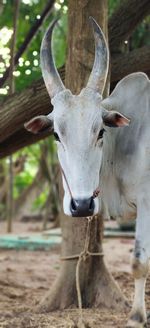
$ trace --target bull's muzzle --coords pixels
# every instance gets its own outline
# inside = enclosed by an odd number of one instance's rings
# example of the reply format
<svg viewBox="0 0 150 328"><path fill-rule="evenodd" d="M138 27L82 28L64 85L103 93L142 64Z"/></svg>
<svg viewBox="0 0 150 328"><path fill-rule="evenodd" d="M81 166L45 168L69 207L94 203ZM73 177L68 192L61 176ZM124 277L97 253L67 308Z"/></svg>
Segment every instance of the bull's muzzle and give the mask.
<svg viewBox="0 0 150 328"><path fill-rule="evenodd" d="M85 217L92 216L94 212L94 208L95 206L93 197L86 199L71 199L70 207L71 215L74 217Z"/></svg>

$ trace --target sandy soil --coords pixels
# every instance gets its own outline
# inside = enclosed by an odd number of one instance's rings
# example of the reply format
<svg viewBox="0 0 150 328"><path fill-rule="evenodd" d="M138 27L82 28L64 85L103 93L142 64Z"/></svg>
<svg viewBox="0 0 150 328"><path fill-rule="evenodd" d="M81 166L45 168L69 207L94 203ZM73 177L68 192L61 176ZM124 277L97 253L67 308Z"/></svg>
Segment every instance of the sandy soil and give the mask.
<svg viewBox="0 0 150 328"><path fill-rule="evenodd" d="M78 316L78 310L74 309L59 311L48 314L34 314L32 311L32 307L37 304L53 283L59 270L61 264L60 257L60 246L49 251L30 251L0 250L0 328L76 328L75 322ZM133 246L133 239L118 239L104 239L104 245L105 257L109 267L120 286L130 302L133 296L133 282L130 273L130 259ZM113 327L118 328L124 327L127 319L127 313L118 313L113 311L94 309L92 310L84 310L84 319L89 322L89 328L109 328ZM148 309L150 310L150 279L148 279L146 295ZM35 226L31 225L26 225L26 231L35 230ZM41 228L36 224L36 230ZM2 227L3 233L6 227ZM25 229L22 225L22 231ZM20 229L18 226L18 232Z"/></svg>

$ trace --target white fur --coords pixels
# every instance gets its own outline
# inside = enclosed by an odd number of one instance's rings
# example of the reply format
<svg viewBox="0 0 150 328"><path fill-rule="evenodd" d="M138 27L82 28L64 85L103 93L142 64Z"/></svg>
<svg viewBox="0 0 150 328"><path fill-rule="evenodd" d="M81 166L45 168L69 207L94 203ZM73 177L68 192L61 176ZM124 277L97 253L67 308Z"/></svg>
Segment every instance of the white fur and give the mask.
<svg viewBox="0 0 150 328"><path fill-rule="evenodd" d="M113 130L108 129L104 139L103 156L102 171L101 169L100 183L102 190L102 196L105 208L105 212L110 216L121 219L122 221L136 218L136 238L134 256L135 260L137 259L143 270L137 279L135 279L135 292L133 305L131 313L131 320L129 320L129 327L144 327L146 319L145 300L145 290L146 276L143 276L144 268L148 266L148 260L150 256L150 202L150 83L147 77L144 73L135 73L126 77L120 81L111 95L107 99L103 101L101 105L108 109L117 110L131 119L131 124L125 128ZM139 312L143 319L143 323L136 322ZM137 244L139 245L137 250Z"/></svg>
<svg viewBox="0 0 150 328"><path fill-rule="evenodd" d="M88 198L92 197L93 193L99 184L99 172L101 164L102 152L101 140L97 141L97 139L99 132L102 127L102 111L99 111L101 99L100 95L89 89L88 90L84 89L78 96L72 95L70 91L67 90L56 96L52 101L54 108L53 114L54 124L54 130L59 136L61 142L57 142L58 150L58 155L59 161L67 179L73 198L77 199ZM70 208L71 195L70 194L64 178L63 179L63 184L65 192L64 199L64 211L67 215L71 215ZM94 200L95 204L95 210L94 214L98 213L99 207L99 202L97 198Z"/></svg>

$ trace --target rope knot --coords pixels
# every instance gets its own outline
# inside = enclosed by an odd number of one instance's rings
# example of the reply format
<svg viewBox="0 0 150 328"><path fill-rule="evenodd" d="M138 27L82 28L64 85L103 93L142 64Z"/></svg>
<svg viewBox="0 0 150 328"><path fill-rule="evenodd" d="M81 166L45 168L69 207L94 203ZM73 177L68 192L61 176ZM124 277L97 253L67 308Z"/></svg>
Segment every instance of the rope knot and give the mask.
<svg viewBox="0 0 150 328"><path fill-rule="evenodd" d="M79 257L85 262L87 259L87 257L88 259L90 255L88 251L84 250L84 251L80 253Z"/></svg>
<svg viewBox="0 0 150 328"><path fill-rule="evenodd" d="M98 187L93 193L93 199L97 197L98 197L99 193L100 193L100 189Z"/></svg>

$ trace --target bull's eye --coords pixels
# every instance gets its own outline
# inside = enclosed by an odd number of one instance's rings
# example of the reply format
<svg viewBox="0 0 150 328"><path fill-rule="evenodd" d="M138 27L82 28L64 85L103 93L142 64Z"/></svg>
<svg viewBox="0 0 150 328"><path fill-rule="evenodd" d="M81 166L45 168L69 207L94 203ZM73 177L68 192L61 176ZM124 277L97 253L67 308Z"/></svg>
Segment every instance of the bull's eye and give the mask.
<svg viewBox="0 0 150 328"><path fill-rule="evenodd" d="M103 135L105 131L104 127L103 129L101 129L98 135L97 141L98 140L103 138Z"/></svg>
<svg viewBox="0 0 150 328"><path fill-rule="evenodd" d="M60 142L60 139L57 133L55 132L53 133L55 140Z"/></svg>

